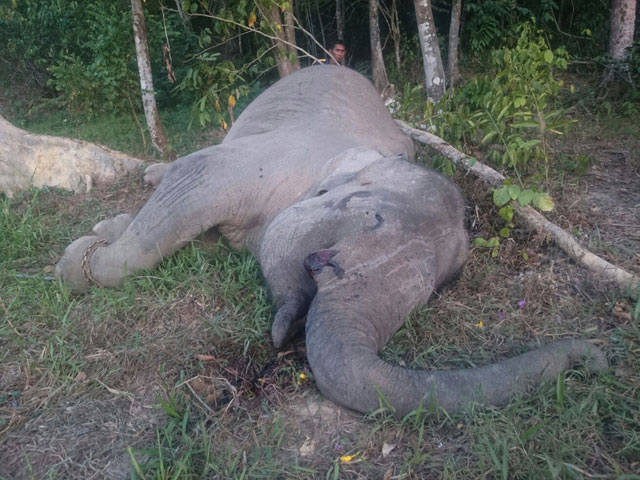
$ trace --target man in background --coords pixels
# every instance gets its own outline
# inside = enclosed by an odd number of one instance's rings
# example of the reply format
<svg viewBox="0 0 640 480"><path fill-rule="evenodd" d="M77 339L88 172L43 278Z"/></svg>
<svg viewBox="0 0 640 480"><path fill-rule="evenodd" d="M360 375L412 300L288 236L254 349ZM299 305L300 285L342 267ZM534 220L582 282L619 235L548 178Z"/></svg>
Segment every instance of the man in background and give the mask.
<svg viewBox="0 0 640 480"><path fill-rule="evenodd" d="M319 59L313 63L314 65L323 64L346 66L346 47L344 41L339 39L334 41L332 47L328 50L330 54L329 58Z"/></svg>

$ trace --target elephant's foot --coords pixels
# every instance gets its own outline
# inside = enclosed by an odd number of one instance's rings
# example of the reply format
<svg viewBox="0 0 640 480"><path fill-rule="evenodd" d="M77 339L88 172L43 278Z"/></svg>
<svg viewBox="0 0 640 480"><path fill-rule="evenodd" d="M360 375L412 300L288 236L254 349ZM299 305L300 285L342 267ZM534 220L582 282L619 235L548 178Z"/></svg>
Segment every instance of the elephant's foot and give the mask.
<svg viewBox="0 0 640 480"><path fill-rule="evenodd" d="M71 243L65 250L64 254L56 266L55 276L63 281L72 291L80 293L85 292L93 284L102 284L96 277L96 273L92 271L92 261L96 251L116 241L123 233L135 217L129 214L122 214L113 218L104 220L95 225L92 230L97 235L89 236L84 236ZM111 285L119 283L125 277L123 273L122 278L108 280Z"/></svg>
<svg viewBox="0 0 640 480"><path fill-rule="evenodd" d="M152 185L150 186L156 187L159 185L167 169L171 165L168 163L157 163L151 165L145 169L143 180L145 184Z"/></svg>
<svg viewBox="0 0 640 480"><path fill-rule="evenodd" d="M72 292L79 293L86 292L91 284L96 282L90 269L90 265L91 257L95 250L106 244L106 241L96 236L83 236L71 243L65 250L64 254L56 266L55 273L55 277L63 281Z"/></svg>
<svg viewBox="0 0 640 480"><path fill-rule="evenodd" d="M114 243L117 239L121 237L124 232L133 220L134 216L130 214L121 214L117 216L109 219L103 220L95 225L92 230L99 239L104 239L109 244Z"/></svg>

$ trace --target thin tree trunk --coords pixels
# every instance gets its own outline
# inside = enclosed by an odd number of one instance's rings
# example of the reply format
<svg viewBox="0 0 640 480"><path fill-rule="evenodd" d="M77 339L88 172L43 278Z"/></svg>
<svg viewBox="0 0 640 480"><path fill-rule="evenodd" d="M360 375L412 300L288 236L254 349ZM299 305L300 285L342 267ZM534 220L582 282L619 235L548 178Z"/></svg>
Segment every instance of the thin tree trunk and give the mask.
<svg viewBox="0 0 640 480"><path fill-rule="evenodd" d="M400 53L401 39L401 35L399 19L397 7L397 0L393 0L392 5L391 18L390 23L392 36L394 44L394 49L396 65L397 70L399 71L401 67L401 58Z"/></svg>
<svg viewBox="0 0 640 480"><path fill-rule="evenodd" d="M294 5L293 0L289 0L289 8L283 12L285 33L288 44L289 57L292 67L292 71L296 71L300 69L300 61L298 55L294 24Z"/></svg>
<svg viewBox="0 0 640 480"><path fill-rule="evenodd" d="M378 92L382 93L389 84L382 51L380 37L379 18L378 11L379 7L378 0L369 0L369 14L370 34L371 54L372 72L373 82Z"/></svg>
<svg viewBox="0 0 640 480"><path fill-rule="evenodd" d="M142 7L141 0L131 0L132 10L132 19L134 36L142 97L143 105L146 121L154 148L164 155L168 154L168 143L158 114L151 71L149 51L147 41L146 24Z"/></svg>
<svg viewBox="0 0 640 480"><path fill-rule="evenodd" d="M631 47L633 42L636 11L636 0L613 0L611 8L610 35L609 54L615 62L624 62L626 58L626 52L627 48ZM613 80L614 70L614 66L608 68L605 74L604 82L609 83Z"/></svg>
<svg viewBox="0 0 640 480"><path fill-rule="evenodd" d="M428 99L436 104L444 95L446 88L444 70L433 17L431 5L431 0L414 0L414 5L416 13L420 43L423 57L423 65L425 73L425 80Z"/></svg>
<svg viewBox="0 0 640 480"><path fill-rule="evenodd" d="M336 0L336 14L337 32L338 38L344 40L344 19L342 5L342 0Z"/></svg>
<svg viewBox="0 0 640 480"><path fill-rule="evenodd" d="M462 6L462 0L455 0L452 7L450 27L449 33L448 56L449 83L451 87L457 86L460 82L460 74L458 64L458 47L459 43L460 21Z"/></svg>
<svg viewBox="0 0 640 480"><path fill-rule="evenodd" d="M299 60L297 58L297 52L291 44L295 45L295 34L292 43L290 40L288 30L293 31L292 18L285 14L284 18L278 5L274 4L268 12L270 22L272 23L277 40L273 40L276 47L275 57L276 55L276 62L280 78L287 76L300 68ZM297 61L291 62L290 58L292 51ZM290 27L285 24L285 19L291 22Z"/></svg>
<svg viewBox="0 0 640 480"><path fill-rule="evenodd" d="M182 0L175 0L177 11L181 19L184 26L187 31L192 31L190 19L188 15L183 11L182 6Z"/></svg>
<svg viewBox="0 0 640 480"><path fill-rule="evenodd" d="M314 40L316 37L315 29L312 17L310 2L306 2L305 6L306 8L306 23L312 35L305 35L307 43L307 49L314 57L318 57L318 50L316 42Z"/></svg>
<svg viewBox="0 0 640 480"><path fill-rule="evenodd" d="M578 263L601 278L616 284L627 294L631 297L636 298L640 297L640 278L633 274L610 263L579 245L573 236L555 224L549 221L541 214L529 206L522 206L516 201L512 201L511 204L515 211L529 227L549 237L570 257ZM403 132L415 140L427 145L456 164L470 171L487 184L493 187L499 187L504 182L505 177L490 167L463 153L433 134L410 127L402 121L396 121Z"/></svg>
<svg viewBox="0 0 640 480"><path fill-rule="evenodd" d="M327 45L327 41L325 36L325 32L319 5L319 0L316 0L315 4L316 8L316 11L320 28L321 32L322 39L322 43L325 47L326 49Z"/></svg>

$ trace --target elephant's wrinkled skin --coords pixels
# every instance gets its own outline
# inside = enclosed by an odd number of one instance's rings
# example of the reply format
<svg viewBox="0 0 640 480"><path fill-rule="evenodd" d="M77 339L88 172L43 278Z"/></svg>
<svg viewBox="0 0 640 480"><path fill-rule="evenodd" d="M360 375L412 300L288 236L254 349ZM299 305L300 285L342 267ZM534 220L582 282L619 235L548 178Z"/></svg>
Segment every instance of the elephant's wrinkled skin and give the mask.
<svg viewBox="0 0 640 480"><path fill-rule="evenodd" d="M384 363L376 355L409 313L461 267L467 250L467 237L463 227L463 200L457 188L443 176L407 161L414 155L411 141L400 133L368 81L350 69L326 66L305 69L289 76L268 89L245 110L222 143L176 160L164 173L160 185L137 216L123 215L96 225L93 236L78 239L68 247L55 272L75 291L86 290L89 277L98 284L112 287L121 284L126 276L153 266L204 231L215 228L236 247L247 247L257 256L278 308L272 331L274 345L279 348L302 317L307 314L307 354L319 389L335 402L360 411L377 409L380 392L401 416L423 404L458 412L471 399L498 405L535 383L552 378L577 362L586 361L596 371L608 366L603 353L585 341L562 341L496 364L462 371L416 372ZM149 176L161 177L157 170Z"/></svg>

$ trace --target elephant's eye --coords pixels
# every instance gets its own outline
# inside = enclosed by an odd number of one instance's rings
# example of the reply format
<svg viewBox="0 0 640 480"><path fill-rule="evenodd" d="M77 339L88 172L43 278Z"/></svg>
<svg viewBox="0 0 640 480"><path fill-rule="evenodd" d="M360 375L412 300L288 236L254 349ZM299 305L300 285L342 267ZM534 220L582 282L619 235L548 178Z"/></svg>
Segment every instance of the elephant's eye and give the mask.
<svg viewBox="0 0 640 480"><path fill-rule="evenodd" d="M323 189L318 191L316 196L321 196L327 193L327 190Z"/></svg>

